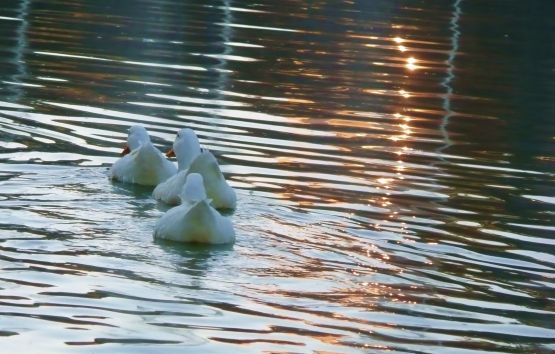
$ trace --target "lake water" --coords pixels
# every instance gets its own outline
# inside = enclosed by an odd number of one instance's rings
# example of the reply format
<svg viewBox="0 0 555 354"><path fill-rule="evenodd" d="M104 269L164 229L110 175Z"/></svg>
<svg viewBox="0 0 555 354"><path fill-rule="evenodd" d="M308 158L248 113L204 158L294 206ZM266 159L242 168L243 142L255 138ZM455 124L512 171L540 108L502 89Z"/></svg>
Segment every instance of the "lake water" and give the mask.
<svg viewBox="0 0 555 354"><path fill-rule="evenodd" d="M344 1L148 0L126 1L98 0L3 0L0 5L0 338L1 353L321 353L555 353L555 38L553 1L474 1L362 0ZM230 184L238 191L238 208L230 217L238 233L234 246L211 248L153 242L153 225L167 208L151 199L151 189L110 182L106 173L122 148L129 125L144 124L162 151L170 147L178 128L195 128L202 145L215 153Z"/></svg>

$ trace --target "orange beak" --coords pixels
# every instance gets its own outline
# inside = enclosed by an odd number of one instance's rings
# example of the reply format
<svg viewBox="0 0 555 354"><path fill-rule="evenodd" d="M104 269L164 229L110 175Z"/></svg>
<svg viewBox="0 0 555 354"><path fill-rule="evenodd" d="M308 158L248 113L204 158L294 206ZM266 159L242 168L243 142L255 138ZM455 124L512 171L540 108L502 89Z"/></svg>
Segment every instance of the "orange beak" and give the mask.
<svg viewBox="0 0 555 354"><path fill-rule="evenodd" d="M131 150L130 149L128 145L126 144L124 147L123 151L121 152L121 156L124 156L130 153Z"/></svg>
<svg viewBox="0 0 555 354"><path fill-rule="evenodd" d="M169 158L170 157L174 157L176 156L174 151L172 147L171 149L166 152L166 156Z"/></svg>

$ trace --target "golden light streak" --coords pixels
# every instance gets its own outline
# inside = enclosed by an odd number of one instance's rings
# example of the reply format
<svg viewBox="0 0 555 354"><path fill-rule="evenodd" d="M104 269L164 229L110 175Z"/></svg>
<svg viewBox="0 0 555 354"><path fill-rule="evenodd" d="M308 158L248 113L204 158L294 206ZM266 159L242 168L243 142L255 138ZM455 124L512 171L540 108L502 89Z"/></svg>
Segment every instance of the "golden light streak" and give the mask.
<svg viewBox="0 0 555 354"><path fill-rule="evenodd" d="M415 63L416 63L416 59L414 57L410 57L406 59L408 60L407 61L406 68L412 71L418 68Z"/></svg>

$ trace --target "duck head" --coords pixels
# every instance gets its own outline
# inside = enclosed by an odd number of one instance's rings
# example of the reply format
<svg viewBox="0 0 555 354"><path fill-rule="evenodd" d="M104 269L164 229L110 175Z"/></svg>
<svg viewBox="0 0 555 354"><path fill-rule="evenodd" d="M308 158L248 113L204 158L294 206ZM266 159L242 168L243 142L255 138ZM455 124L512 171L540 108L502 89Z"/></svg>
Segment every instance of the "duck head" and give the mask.
<svg viewBox="0 0 555 354"><path fill-rule="evenodd" d="M179 171L184 170L188 168L193 160L199 155L201 151L199 141L197 136L193 130L188 128L184 128L179 131L177 135L173 144L173 148L169 150L166 154L166 156L171 157L175 156L178 161Z"/></svg>
<svg viewBox="0 0 555 354"><path fill-rule="evenodd" d="M129 128L128 133L127 143L124 147L124 149L121 154L126 155L146 143L150 143L150 138L147 131L143 126L136 125Z"/></svg>
<svg viewBox="0 0 555 354"><path fill-rule="evenodd" d="M192 173L187 176L186 182L184 186L180 195L183 204L184 203L193 204L200 201L207 199L207 196L202 175L198 173Z"/></svg>

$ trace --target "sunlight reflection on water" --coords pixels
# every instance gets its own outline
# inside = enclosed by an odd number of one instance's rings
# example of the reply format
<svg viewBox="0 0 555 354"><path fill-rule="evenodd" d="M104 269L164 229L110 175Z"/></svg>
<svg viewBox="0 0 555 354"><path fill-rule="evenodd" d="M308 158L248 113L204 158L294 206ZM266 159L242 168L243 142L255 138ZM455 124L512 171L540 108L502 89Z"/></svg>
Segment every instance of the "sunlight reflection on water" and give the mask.
<svg viewBox="0 0 555 354"><path fill-rule="evenodd" d="M550 40L547 19L555 4L479 4L458 0L419 7L407 1L342 2L340 7L330 3L211 1L207 3L144 0L131 6L123 2L16 0L0 5L0 62L0 250L0 332L7 351L59 353L81 350L96 352L240 352L429 353L460 352L540 353L554 351L555 332L552 324L555 255L551 249L554 218L552 141L555 136L550 103L551 57L543 48ZM154 223L169 208L152 200L149 188L109 182L107 167L117 159L130 124L144 124L158 148L169 148L178 129L186 126L196 130L202 146L213 151L239 197L237 210L231 216L238 234L235 245L217 248L169 245L151 240Z"/></svg>

